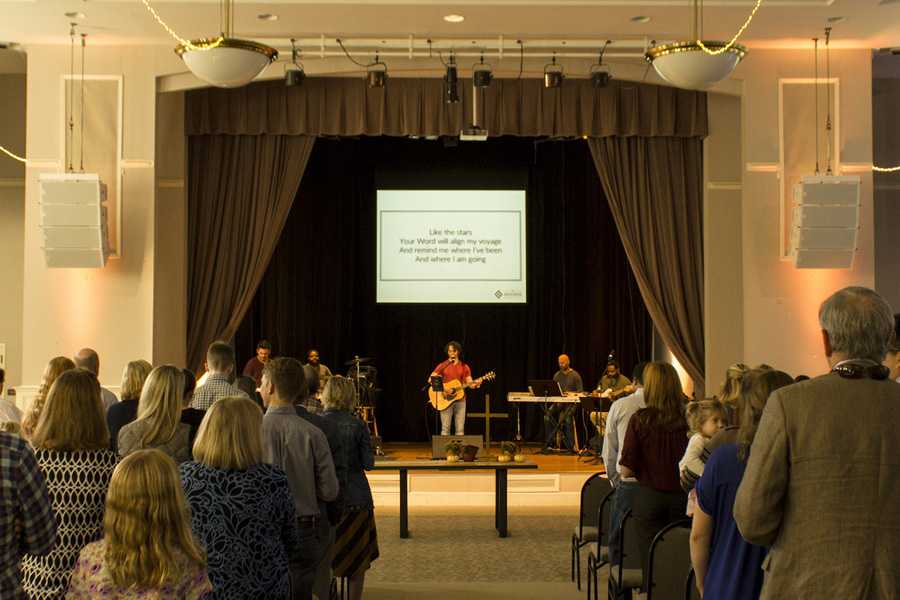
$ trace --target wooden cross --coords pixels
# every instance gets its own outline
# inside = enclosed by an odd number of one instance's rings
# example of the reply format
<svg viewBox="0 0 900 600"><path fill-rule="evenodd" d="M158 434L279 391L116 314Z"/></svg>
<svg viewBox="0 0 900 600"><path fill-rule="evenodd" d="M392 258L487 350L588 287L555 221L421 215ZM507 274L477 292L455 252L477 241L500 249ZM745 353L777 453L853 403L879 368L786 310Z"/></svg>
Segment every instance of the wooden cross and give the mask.
<svg viewBox="0 0 900 600"><path fill-rule="evenodd" d="M490 394L485 394L485 408L483 413L468 413L469 416L483 418L485 422L485 431L486 447L490 448L491 444L490 427L491 419L503 417L508 419L508 413L501 413L491 412L490 405Z"/></svg>

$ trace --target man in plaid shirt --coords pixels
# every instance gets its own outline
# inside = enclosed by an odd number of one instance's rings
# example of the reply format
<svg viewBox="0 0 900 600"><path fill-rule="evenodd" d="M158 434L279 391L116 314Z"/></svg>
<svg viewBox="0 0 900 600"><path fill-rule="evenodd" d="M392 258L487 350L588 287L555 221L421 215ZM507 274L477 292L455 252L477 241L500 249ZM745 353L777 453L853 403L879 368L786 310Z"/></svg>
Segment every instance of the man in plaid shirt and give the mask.
<svg viewBox="0 0 900 600"><path fill-rule="evenodd" d="M57 523L50 502L42 473L36 463L34 455L28 444L16 435L0 431L0 598L21 599L27 598L21 586L20 561L24 554L45 555L54 548L57 538Z"/></svg>
<svg viewBox="0 0 900 600"><path fill-rule="evenodd" d="M207 354L207 367L209 374L204 385L197 388L194 392L190 407L205 411L219 398L233 396L247 397L246 393L230 382L235 368L235 358L234 349L225 342L216 341L209 346Z"/></svg>

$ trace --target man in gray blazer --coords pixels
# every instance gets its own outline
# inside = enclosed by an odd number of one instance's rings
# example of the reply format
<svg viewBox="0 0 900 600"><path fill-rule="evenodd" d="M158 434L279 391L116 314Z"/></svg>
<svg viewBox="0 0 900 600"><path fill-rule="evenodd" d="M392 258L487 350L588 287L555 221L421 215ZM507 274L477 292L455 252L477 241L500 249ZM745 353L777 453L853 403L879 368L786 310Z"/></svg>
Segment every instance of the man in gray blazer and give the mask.
<svg viewBox="0 0 900 600"><path fill-rule="evenodd" d="M832 371L826 375L779 389L771 395L763 412L747 468L736 497L734 515L739 530L750 543L771 547L762 567L766 574L761 599L809 598L878 599L900 597L900 384L889 379L881 362L894 334L892 308L876 293L868 288L850 287L837 292L824 302L819 311L825 354Z"/></svg>

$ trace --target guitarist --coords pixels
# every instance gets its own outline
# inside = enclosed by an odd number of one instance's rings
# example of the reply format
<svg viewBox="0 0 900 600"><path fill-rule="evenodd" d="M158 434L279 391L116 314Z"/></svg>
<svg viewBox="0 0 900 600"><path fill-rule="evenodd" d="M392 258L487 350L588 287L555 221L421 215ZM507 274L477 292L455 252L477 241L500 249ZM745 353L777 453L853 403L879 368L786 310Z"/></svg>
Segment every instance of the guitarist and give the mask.
<svg viewBox="0 0 900 600"><path fill-rule="evenodd" d="M435 367L430 377L441 376L444 382L455 380L459 381L469 388L479 388L482 382L473 380L470 367L462 361L462 345L456 341L449 341L444 348L448 358ZM463 398L453 403L448 407L440 412L441 424L441 435L451 435L451 420L454 425L455 435L463 435L466 411L465 396Z"/></svg>

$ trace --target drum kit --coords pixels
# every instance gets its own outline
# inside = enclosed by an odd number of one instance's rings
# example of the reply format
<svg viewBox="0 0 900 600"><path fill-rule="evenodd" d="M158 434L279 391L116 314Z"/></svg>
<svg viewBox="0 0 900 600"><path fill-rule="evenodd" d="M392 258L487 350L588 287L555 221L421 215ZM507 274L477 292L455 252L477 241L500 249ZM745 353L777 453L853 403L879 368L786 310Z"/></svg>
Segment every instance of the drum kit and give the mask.
<svg viewBox="0 0 900 600"><path fill-rule="evenodd" d="M352 360L345 362L344 366L349 367L346 376L353 381L357 399L356 412L357 416L367 424L376 454L383 455L375 412L376 396L381 390L377 388L377 368L371 364L374 358L354 356Z"/></svg>

